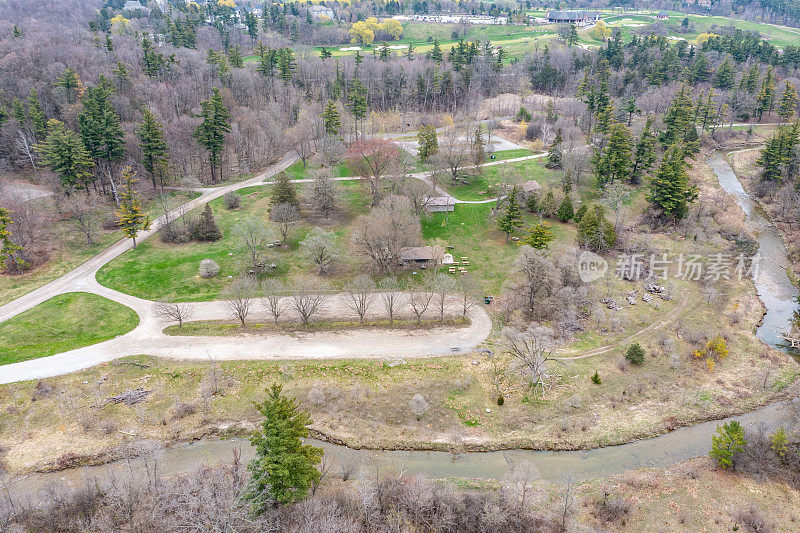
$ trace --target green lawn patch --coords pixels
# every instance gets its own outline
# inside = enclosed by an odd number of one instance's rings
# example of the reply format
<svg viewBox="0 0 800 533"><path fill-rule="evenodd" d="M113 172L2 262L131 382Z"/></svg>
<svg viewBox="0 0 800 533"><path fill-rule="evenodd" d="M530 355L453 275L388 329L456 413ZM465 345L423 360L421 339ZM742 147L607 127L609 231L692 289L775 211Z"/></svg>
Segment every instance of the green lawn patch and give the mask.
<svg viewBox="0 0 800 533"><path fill-rule="evenodd" d="M497 165L484 166L477 175L474 169L465 170L463 181L453 186L449 179L447 183L447 191L457 198L463 200L471 201L488 199L497 196L494 187L501 180L504 172L517 172L521 177L522 182L530 180L537 180L541 185L554 184L560 179L559 174L555 171L545 168L545 160L544 158ZM527 156L532 153L526 150ZM521 157L516 155L507 158ZM517 150L511 150L507 152L517 152Z"/></svg>
<svg viewBox="0 0 800 533"><path fill-rule="evenodd" d="M77 348L99 343L130 331L138 325L139 319L134 311L123 305L94 294L74 292L57 296L0 324L0 365L8 364L47 356Z"/></svg>

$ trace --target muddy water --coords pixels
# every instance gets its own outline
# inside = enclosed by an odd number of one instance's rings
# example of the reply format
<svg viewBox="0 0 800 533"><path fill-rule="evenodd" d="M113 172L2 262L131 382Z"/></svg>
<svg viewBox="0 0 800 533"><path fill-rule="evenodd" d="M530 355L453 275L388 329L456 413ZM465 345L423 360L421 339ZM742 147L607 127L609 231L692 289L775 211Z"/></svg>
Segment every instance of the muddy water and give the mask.
<svg viewBox="0 0 800 533"><path fill-rule="evenodd" d="M515 450L491 452L471 452L456 456L444 452L357 450L313 440L309 442L325 448L325 456L335 464L356 464L361 470L370 472L377 468L392 468L425 473L435 478L457 477L495 479L502 477L515 463L528 460L535 464L545 479L558 480L569 472L581 479L614 475L628 470L646 467L661 467L707 454L711 437L720 421L711 421L676 430L661 436L625 444L584 451L543 451ZM776 345L780 342L777 331L785 331L794 308L797 292L786 276L785 248L779 234L744 190L723 155L716 155L708 162L718 176L722 187L735 197L759 236L759 252L763 257L760 273L754 281L759 295L768 310L758 334L765 342ZM30 493L54 483L76 486L92 478L105 478L142 471L146 461L156 462L161 474L175 474L189 471L201 465L211 465L230 460L235 450L240 450L243 459L249 460L254 453L247 440L240 439L207 439L154 452L132 461L119 461L95 467L76 468L56 473L32 475L14 480L9 487L18 494ZM739 420L748 430L769 429L789 424L796 409L792 404L776 403L730 419Z"/></svg>
<svg viewBox="0 0 800 533"><path fill-rule="evenodd" d="M785 341L779 336L789 331L791 318L797 306L798 291L789 280L786 269L790 267L784 242L775 226L770 222L766 213L746 192L723 154L716 153L707 162L717 175L722 188L732 196L745 213L748 224L757 235L759 244L758 253L761 257L757 276L753 280L759 297L765 305L767 311L762 323L757 332L757 336L772 346L781 347Z"/></svg>

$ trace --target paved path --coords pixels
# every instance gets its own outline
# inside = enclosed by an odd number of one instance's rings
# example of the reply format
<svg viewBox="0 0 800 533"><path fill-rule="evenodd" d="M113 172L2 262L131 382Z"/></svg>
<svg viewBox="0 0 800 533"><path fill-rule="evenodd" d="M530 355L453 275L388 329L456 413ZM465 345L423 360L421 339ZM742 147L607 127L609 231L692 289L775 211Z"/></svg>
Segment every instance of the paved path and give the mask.
<svg viewBox="0 0 800 533"><path fill-rule="evenodd" d="M163 334L163 328L170 323L158 320L153 303L100 285L95 278L100 268L132 247L129 238L118 242L72 271L0 308L0 323L55 296L68 292L87 292L96 294L130 307L138 314L140 322L131 332L97 344L46 357L0 366L0 384L49 377L76 371L125 356L141 354L188 359L274 359L342 357L414 357L466 351L475 347L489 336L493 324L483 308L475 307L469 313L470 327L452 327L413 331L364 330L336 333L326 332L218 337L170 336ZM196 189L202 195L173 211L173 216L181 210L194 209L231 191L261 184L296 161L297 157L287 156L263 173L248 180L220 187ZM225 301L189 303L193 320L211 320L228 319L232 316ZM348 307L345 295L330 295L319 318L347 318L356 316ZM141 242L155 234L165 221L163 216L154 221L150 230L140 233L137 240ZM269 320L263 302L256 301L252 320ZM285 318L292 319L291 303L287 297ZM453 315L456 307L453 303L448 311ZM405 300L405 295L399 295L399 301ZM380 302L375 302L374 308L380 307Z"/></svg>

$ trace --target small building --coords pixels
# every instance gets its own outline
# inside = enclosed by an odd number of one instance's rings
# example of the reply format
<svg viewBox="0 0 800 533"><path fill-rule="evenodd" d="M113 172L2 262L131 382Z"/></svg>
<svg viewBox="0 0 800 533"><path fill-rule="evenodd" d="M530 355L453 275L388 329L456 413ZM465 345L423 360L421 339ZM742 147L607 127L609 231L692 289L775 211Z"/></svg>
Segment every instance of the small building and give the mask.
<svg viewBox="0 0 800 533"><path fill-rule="evenodd" d="M533 194L538 194L542 188L538 181L534 180L530 180L525 182L522 186L523 196L527 197Z"/></svg>
<svg viewBox="0 0 800 533"><path fill-rule="evenodd" d="M661 11L656 15L656 19L660 21L668 20L669 16L669 14L665 11Z"/></svg>
<svg viewBox="0 0 800 533"><path fill-rule="evenodd" d="M552 10L548 12L547 19L549 23L560 23L575 24L578 26L587 26L596 23L600 18L600 13L596 11L592 13L584 10L572 10L568 11Z"/></svg>
<svg viewBox="0 0 800 533"><path fill-rule="evenodd" d="M330 20L335 20L335 12L331 8L321 5L312 5L310 8L310 12L313 18L318 19L322 17L326 17Z"/></svg>
<svg viewBox="0 0 800 533"><path fill-rule="evenodd" d="M448 254L442 246L420 246L418 247L406 247L401 249L399 259L402 264L408 266L424 266L432 263L445 264L453 264L453 259L452 254Z"/></svg>
<svg viewBox="0 0 800 533"><path fill-rule="evenodd" d="M425 200L425 211L429 213L436 212L453 212L456 201L452 196L441 196L439 197L430 197Z"/></svg>

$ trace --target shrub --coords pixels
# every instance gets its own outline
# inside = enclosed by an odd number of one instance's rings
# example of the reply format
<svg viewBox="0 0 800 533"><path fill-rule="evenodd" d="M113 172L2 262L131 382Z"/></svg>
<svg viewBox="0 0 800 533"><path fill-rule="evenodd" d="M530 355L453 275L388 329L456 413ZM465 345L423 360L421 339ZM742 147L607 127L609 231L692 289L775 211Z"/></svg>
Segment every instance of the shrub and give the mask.
<svg viewBox="0 0 800 533"><path fill-rule="evenodd" d="M499 406L503 406L504 404L504 396L501 394L500 394L497 399L497 405Z"/></svg>
<svg viewBox="0 0 800 533"><path fill-rule="evenodd" d="M591 380L593 383L598 385L602 383L602 379L600 377L598 371L595 371L595 372L591 378Z"/></svg>
<svg viewBox="0 0 800 533"><path fill-rule="evenodd" d="M429 404L421 394L415 394L410 401L409 404L412 412L419 421L423 415L426 414L429 409Z"/></svg>
<svg viewBox="0 0 800 533"><path fill-rule="evenodd" d="M523 106L521 106L518 111L515 118L517 122L530 122L532 116L530 112Z"/></svg>
<svg viewBox="0 0 800 533"><path fill-rule="evenodd" d="M318 387L313 387L308 394L308 400L311 404L316 405L322 405L325 401L325 395L323 391Z"/></svg>
<svg viewBox="0 0 800 533"><path fill-rule="evenodd" d="M237 193L232 191L227 193L223 197L223 204L225 208L229 210L238 209L241 205L241 196Z"/></svg>
<svg viewBox="0 0 800 533"><path fill-rule="evenodd" d="M186 403L180 402L176 404L175 409L173 415L173 419L181 419L196 413L196 408L195 404L191 403Z"/></svg>
<svg viewBox="0 0 800 533"><path fill-rule="evenodd" d="M189 242L191 238L190 232L187 226L182 220L176 219L169 222L162 227L159 233L162 242L173 244L179 244Z"/></svg>
<svg viewBox="0 0 800 533"><path fill-rule="evenodd" d="M746 531L754 533L769 533L774 530L774 526L762 512L755 506L757 505L751 503L746 509L739 511L736 515L736 520L742 524Z"/></svg>
<svg viewBox="0 0 800 533"><path fill-rule="evenodd" d="M557 215L560 221L565 223L574 218L574 214L573 205L570 196L566 195L559 208L557 212Z"/></svg>
<svg viewBox="0 0 800 533"><path fill-rule="evenodd" d="M626 359L635 365L640 365L644 362L645 350L637 343L635 343L630 346L625 355Z"/></svg>
<svg viewBox="0 0 800 533"><path fill-rule="evenodd" d="M201 278L206 279L212 278L218 275L220 271L220 267L218 263L212 259L207 258L200 261L199 274Z"/></svg>
<svg viewBox="0 0 800 533"><path fill-rule="evenodd" d="M606 497L602 501L598 502L597 506L593 514L602 522L606 524L619 522L624 526L631 511L631 505L629 501L618 497L611 497L610 499L606 493Z"/></svg>

